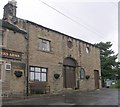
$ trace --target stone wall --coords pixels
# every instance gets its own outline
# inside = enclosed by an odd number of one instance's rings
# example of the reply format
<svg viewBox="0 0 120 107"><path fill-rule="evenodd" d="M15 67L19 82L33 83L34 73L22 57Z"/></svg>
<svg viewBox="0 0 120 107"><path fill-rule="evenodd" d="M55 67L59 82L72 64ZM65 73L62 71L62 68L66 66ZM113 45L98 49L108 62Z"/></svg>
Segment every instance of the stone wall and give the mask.
<svg viewBox="0 0 120 107"><path fill-rule="evenodd" d="M18 33L10 30L6 30L5 35L4 34L6 43L4 46L4 49L8 50L15 53L15 52L19 52L22 53L22 57L21 60L11 59L13 58L9 59L9 57L5 58L3 56L2 61L3 62L2 65L3 66L2 71L4 74L1 82L2 82L3 97L4 96L10 96L19 95L23 95L25 94L26 82L26 59L27 61L26 56L26 41L23 34ZM15 71L19 71L22 72L22 77L16 77L15 75ZM6 71L5 66L7 63L11 65L11 69Z"/></svg>
<svg viewBox="0 0 120 107"><path fill-rule="evenodd" d="M93 90L95 89L94 70L99 70L99 75L101 75L100 62L100 53L98 48L91 44L78 39L73 38L69 36L63 34L40 26L29 23L29 65L35 66L39 66L48 68L48 84L49 84L51 88L51 92L61 91L64 90L63 81L63 62L64 58L69 57L70 57L76 60L78 65L78 67L76 67L76 86L77 84L77 80L79 80L80 91L81 90ZM51 41L51 51L49 52L44 52L38 49L38 39L40 38L45 39ZM85 73L86 75L90 75L90 79L88 80L85 79L81 80L80 77L80 68L84 68L85 69ZM57 80L55 80L53 76L55 72L60 74L60 78ZM70 49L67 45L68 40L72 41L72 46ZM101 86L101 82L99 79L100 83L100 88ZM89 50L86 50L87 49ZM86 52L87 51L89 52Z"/></svg>

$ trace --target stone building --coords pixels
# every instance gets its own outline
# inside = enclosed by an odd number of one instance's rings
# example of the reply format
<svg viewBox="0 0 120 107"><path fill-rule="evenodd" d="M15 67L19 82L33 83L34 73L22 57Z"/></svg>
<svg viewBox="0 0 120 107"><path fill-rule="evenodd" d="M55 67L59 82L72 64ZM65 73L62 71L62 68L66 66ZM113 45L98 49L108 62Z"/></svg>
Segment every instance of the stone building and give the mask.
<svg viewBox="0 0 120 107"><path fill-rule="evenodd" d="M0 55L3 57L0 59L1 75L1 81L4 94L11 95L19 94L23 95L25 94L44 93L58 93L62 91L73 90L80 90L82 91L93 90L101 88L101 83L100 76L101 78L100 57L100 53L99 49L92 44L87 42L70 36L51 29L45 27L33 22L27 20L21 19L16 17L16 1L9 1L4 7L4 15L2 20L3 24L5 23L9 23L7 26L2 26L1 31L4 33L1 33L1 48Z"/></svg>

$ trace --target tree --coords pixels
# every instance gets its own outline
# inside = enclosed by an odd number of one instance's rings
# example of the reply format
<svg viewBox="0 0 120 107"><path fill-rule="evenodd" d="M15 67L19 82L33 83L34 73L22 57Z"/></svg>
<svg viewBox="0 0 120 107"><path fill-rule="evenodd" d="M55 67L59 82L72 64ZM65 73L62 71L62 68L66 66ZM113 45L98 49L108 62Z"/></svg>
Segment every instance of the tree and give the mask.
<svg viewBox="0 0 120 107"><path fill-rule="evenodd" d="M116 61L117 57L117 54L116 56L114 52L111 48L112 44L111 42L107 42L105 43L101 42L94 45L99 48L100 48L100 52L101 66L101 74L103 79L115 79L115 75L117 72L117 65L116 67L117 63Z"/></svg>
<svg viewBox="0 0 120 107"><path fill-rule="evenodd" d="M117 74L117 79L119 79L120 81L120 62L117 62L117 72L118 76Z"/></svg>

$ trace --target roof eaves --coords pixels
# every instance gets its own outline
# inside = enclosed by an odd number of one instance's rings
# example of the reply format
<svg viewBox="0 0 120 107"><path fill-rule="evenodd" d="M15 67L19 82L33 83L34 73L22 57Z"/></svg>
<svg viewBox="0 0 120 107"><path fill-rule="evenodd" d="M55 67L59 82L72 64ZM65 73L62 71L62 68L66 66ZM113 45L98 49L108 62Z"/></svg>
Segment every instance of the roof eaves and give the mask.
<svg viewBox="0 0 120 107"><path fill-rule="evenodd" d="M1 27L6 28L10 30L18 32L18 33L27 34L27 31L23 29L22 29L15 25L7 21L3 20L0 19L0 23Z"/></svg>
<svg viewBox="0 0 120 107"><path fill-rule="evenodd" d="M95 48L99 48L97 47L93 44L82 40L77 38L75 38L66 34L60 32L49 28L43 26L31 21L27 20L26 19L27 22L33 24L33 25L41 27L46 29L57 33L63 35L77 40L90 45L94 46Z"/></svg>

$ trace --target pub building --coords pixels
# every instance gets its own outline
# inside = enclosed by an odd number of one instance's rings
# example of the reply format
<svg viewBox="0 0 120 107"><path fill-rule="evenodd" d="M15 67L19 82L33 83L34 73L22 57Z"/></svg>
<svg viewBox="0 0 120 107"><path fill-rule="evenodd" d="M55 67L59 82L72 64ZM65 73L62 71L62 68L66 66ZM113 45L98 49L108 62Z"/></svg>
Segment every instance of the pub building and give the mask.
<svg viewBox="0 0 120 107"><path fill-rule="evenodd" d="M88 42L78 39L57 31L51 29L30 21L16 17L16 1L12 0L7 3L4 7L4 13L3 18L0 22L2 25L0 35L0 69L1 67L0 74L0 80L2 88L2 96L13 96L22 95L39 94L58 93L63 92L69 90L77 90L84 91L100 89L101 87L101 81L100 76L101 78L100 57L100 50L92 44Z"/></svg>
<svg viewBox="0 0 120 107"><path fill-rule="evenodd" d="M2 26L0 30L0 41L1 39L0 44L0 77L1 87L2 91L1 96L5 97L12 96L12 94L16 94L19 95L25 93L25 86L24 88L25 82L25 76L24 78L26 68L26 64L25 51L26 53L25 45L26 43L24 35L26 34L26 32L19 29L14 25L6 21L2 20L0 20L0 22Z"/></svg>

